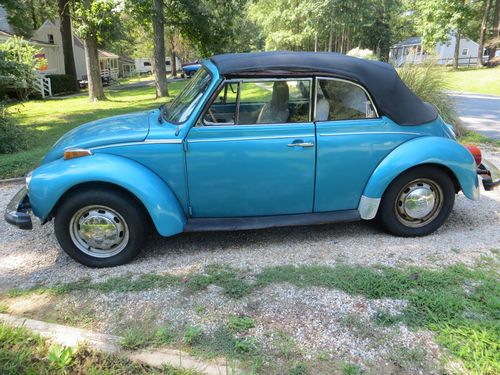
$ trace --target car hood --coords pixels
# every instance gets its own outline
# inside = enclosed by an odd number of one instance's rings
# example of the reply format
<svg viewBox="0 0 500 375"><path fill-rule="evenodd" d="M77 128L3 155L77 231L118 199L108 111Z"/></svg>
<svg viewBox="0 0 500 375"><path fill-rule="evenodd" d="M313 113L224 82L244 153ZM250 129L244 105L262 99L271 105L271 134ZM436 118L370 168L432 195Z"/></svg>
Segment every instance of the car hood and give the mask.
<svg viewBox="0 0 500 375"><path fill-rule="evenodd" d="M90 122L80 126L70 131L61 137L55 144L43 160L42 164L55 160L62 157L65 149L77 147L80 148L89 148L106 145L121 143L142 141L147 137L149 130L149 111L144 111L106 118Z"/></svg>

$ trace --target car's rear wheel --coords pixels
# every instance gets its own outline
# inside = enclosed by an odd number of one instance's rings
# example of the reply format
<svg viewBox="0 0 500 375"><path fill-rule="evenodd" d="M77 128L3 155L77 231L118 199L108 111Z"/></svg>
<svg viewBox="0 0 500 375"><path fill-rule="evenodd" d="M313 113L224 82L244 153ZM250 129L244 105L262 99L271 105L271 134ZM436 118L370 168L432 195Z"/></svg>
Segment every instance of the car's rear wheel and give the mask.
<svg viewBox="0 0 500 375"><path fill-rule="evenodd" d="M431 233L438 229L445 221L453 208L455 196L455 188L453 182L446 172L438 168L430 166L423 166L414 168L397 177L384 193L378 213L378 217L386 229L393 234L406 237L423 236Z"/></svg>
<svg viewBox="0 0 500 375"><path fill-rule="evenodd" d="M148 222L144 210L134 199L118 191L104 190L84 190L66 198L57 210L55 221L55 232L59 243L65 252L75 260L87 266L94 267L110 267L124 264L132 260L140 251L148 230Z"/></svg>

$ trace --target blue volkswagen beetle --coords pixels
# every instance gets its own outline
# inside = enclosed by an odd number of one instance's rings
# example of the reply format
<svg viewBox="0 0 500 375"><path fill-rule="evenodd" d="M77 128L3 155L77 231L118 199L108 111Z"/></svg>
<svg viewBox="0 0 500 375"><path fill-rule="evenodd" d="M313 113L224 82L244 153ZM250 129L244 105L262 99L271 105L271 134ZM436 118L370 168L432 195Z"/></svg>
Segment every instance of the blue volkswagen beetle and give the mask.
<svg viewBox="0 0 500 375"><path fill-rule="evenodd" d="M451 127L442 120L433 106L423 102L407 88L391 65L329 53L274 52L219 55L204 61L195 76L174 100L156 110L113 117L88 123L69 132L56 142L39 167L26 178L26 186L14 197L5 214L6 221L23 229L31 229L30 209L43 223L55 218L55 234L62 248L77 261L92 267L116 266L131 261L140 252L150 225L162 236L172 236L181 232L254 229L278 226L305 225L378 218L389 232L398 236L424 236L441 227L452 209L456 193L461 191L473 201L479 198L478 173L482 174L484 187L490 189L497 185L475 149L471 151L457 142Z"/></svg>

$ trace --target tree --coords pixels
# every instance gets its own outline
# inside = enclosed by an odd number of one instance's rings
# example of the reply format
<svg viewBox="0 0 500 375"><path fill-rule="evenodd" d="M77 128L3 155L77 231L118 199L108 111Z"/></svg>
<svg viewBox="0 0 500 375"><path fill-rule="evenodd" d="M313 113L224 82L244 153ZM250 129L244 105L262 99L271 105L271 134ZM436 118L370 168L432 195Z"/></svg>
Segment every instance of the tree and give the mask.
<svg viewBox="0 0 500 375"><path fill-rule="evenodd" d="M485 0L484 12L481 25L480 33L480 37L478 51L477 65L479 66L483 66L484 64L482 57L483 57L484 46L487 29L487 24L491 6L491 0Z"/></svg>
<svg viewBox="0 0 500 375"><path fill-rule="evenodd" d="M16 34L26 37L31 37L34 30L38 29L45 20L55 18L57 15L57 3L52 0L0 0L0 4L4 6L7 11L9 23L12 25Z"/></svg>
<svg viewBox="0 0 500 375"><path fill-rule="evenodd" d="M123 4L117 0L84 0L78 1L74 0L74 10L73 15L77 25L76 31L83 40L86 60L86 67L88 79L89 95L89 100L92 102L105 99L101 78L100 67L98 56L98 44L101 34L101 29L111 22L113 14L121 11Z"/></svg>
<svg viewBox="0 0 500 375"><path fill-rule="evenodd" d="M153 17L153 46L154 44L153 53L154 69L156 92L156 98L161 97L168 96L168 92L166 76L165 39L165 21L163 5L163 0L153 0L154 4Z"/></svg>
<svg viewBox="0 0 500 375"><path fill-rule="evenodd" d="M425 48L432 49L439 42L447 42L451 34L455 36L454 67L458 68L459 61L460 41L462 36L468 25L473 10L466 0L417 0L415 3L416 11L415 18L416 30L422 37L422 42Z"/></svg>
<svg viewBox="0 0 500 375"><path fill-rule="evenodd" d="M70 0L58 0L58 5L60 24L60 28L62 39L62 46L64 58L64 65L66 74L72 77L73 89L74 91L78 91L79 88L77 80L77 76L73 50L73 37L71 28L70 9Z"/></svg>
<svg viewBox="0 0 500 375"><path fill-rule="evenodd" d="M489 54L489 60L493 59L495 55L496 50L500 45L500 0L496 0L494 10L493 22L492 39L488 42Z"/></svg>

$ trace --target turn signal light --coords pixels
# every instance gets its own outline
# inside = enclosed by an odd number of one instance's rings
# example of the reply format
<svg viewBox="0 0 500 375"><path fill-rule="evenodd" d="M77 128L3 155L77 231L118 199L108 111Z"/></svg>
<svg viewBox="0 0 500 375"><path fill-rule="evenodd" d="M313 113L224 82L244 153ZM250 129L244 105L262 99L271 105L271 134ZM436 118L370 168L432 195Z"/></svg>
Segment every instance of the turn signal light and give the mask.
<svg viewBox="0 0 500 375"><path fill-rule="evenodd" d="M67 160L81 157L88 156L92 155L92 152L90 150L86 149L68 149L64 151L64 160Z"/></svg>
<svg viewBox="0 0 500 375"><path fill-rule="evenodd" d="M465 145L466 149L467 148L474 158L476 163L479 166L481 164L482 160L482 155L480 150L477 146L473 145Z"/></svg>

